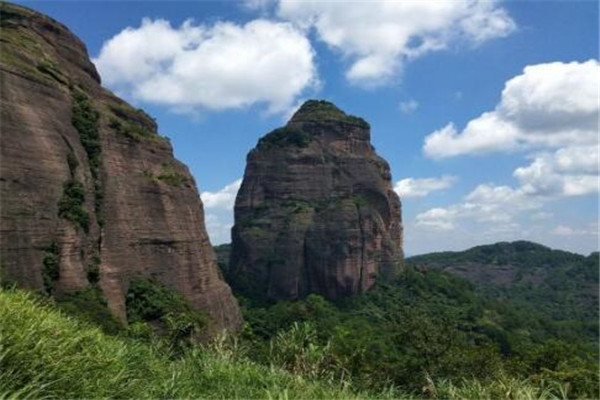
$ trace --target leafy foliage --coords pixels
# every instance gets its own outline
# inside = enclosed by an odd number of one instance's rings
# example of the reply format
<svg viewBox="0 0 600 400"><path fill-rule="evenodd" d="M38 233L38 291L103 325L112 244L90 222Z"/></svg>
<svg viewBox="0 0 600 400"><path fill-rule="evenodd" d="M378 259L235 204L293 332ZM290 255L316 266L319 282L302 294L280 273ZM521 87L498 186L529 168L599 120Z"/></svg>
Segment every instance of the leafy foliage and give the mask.
<svg viewBox="0 0 600 400"><path fill-rule="evenodd" d="M427 269L459 268L476 285L478 294L494 304L495 308L510 321L511 329L529 331L537 341L559 338L566 341L579 341L583 339L595 344L598 340L598 299L599 259L598 254L594 253L587 257L581 255L558 250L553 250L533 242L520 241L509 243L505 242L484 246L479 246L463 252L449 252L428 254L407 259L407 264ZM502 285L496 285L491 282L481 281L475 273L479 270L493 271L496 266L505 266L504 270L514 270L514 279Z"/></svg>
<svg viewBox="0 0 600 400"><path fill-rule="evenodd" d="M58 213L59 217L66 219L79 226L87 233L89 229L90 219L89 213L83 209L85 201L85 190L83 186L80 182L74 180L70 180L63 186L63 193L58 205Z"/></svg>
<svg viewBox="0 0 600 400"><path fill-rule="evenodd" d="M168 184L172 186L179 187L188 185L189 183L187 176L177 171L172 165L164 162L161 166L162 171L157 177L157 179Z"/></svg>
<svg viewBox="0 0 600 400"><path fill-rule="evenodd" d="M93 285L99 283L100 273L99 269L101 261L99 254L100 253L95 253L92 257L87 269L87 278L89 282Z"/></svg>
<svg viewBox="0 0 600 400"><path fill-rule="evenodd" d="M80 141L87 154L91 174L94 180L94 204L98 225L103 226L102 207L104 194L99 177L99 170L101 162L101 154L102 150L100 141L99 124L100 114L93 105L91 100L81 89L74 87L72 91L73 102L72 109L72 124L79 133Z"/></svg>
<svg viewBox="0 0 600 400"><path fill-rule="evenodd" d="M265 149L287 147L292 147L303 148L308 146L312 139L312 135L309 133L293 127L285 126L287 127L278 128L272 131L260 139L257 146L260 149Z"/></svg>
<svg viewBox="0 0 600 400"><path fill-rule="evenodd" d="M117 134L125 136L130 138L136 141L140 141L153 135L152 132L142 125L133 121L126 121L116 118L112 118L109 125Z"/></svg>
<svg viewBox="0 0 600 400"><path fill-rule="evenodd" d="M544 323L526 330L514 319L528 320L533 316L527 312L514 311L510 314L496 303L487 301L468 281L438 270L420 271L409 268L393 283L379 283L376 288L360 297L335 304L313 294L304 300L292 302L282 302L269 306L252 306L251 302L245 301L244 314L248 325L244 337L255 351L249 355L258 361L279 360L271 354L272 348L282 348L280 336L294 329L295 324L308 324L315 329L305 334L307 341L328 351L327 358L331 360L329 372L338 377L349 374L358 388L374 388L391 385L417 392L429 384L429 377L446 382L464 382L468 385L505 379L511 382L525 382L548 391L554 396L560 396L560 390L567 390L571 397L597 397L597 346L591 346L583 340L565 341L550 339L553 320L535 317ZM302 370L286 358L280 365L293 371Z"/></svg>
<svg viewBox="0 0 600 400"><path fill-rule="evenodd" d="M332 121L360 126L360 127L368 129L369 125L364 119L351 115L346 114L330 102L322 100L309 100L303 104L299 110L292 119L292 121L297 120L304 122L315 122Z"/></svg>
<svg viewBox="0 0 600 400"><path fill-rule="evenodd" d="M48 61L43 60L37 65L37 69L41 72L48 75L53 79L59 83L65 85L69 84L68 80L62 73L55 65Z"/></svg>
<svg viewBox="0 0 600 400"><path fill-rule="evenodd" d="M288 373L278 368L260 365L238 355L240 351L219 341L209 346L189 349L175 359L169 357L168 352L160 342L147 343L122 337L108 336L88 323L67 317L50 305L35 300L32 295L22 291L0 290L0 392L2 398L112 398L133 399L179 398L232 399L298 398L345 399L374 398L399 398L398 394L357 392L342 384L310 379Z"/></svg>
<svg viewBox="0 0 600 400"><path fill-rule="evenodd" d="M132 323L141 322L148 322L153 324L170 338L171 345L175 348L181 349L189 344L194 335L201 334L206 326L208 321L206 315L198 311L192 309L188 303L181 296L158 283L147 279L137 279L131 282L126 297L127 320Z"/></svg>
<svg viewBox="0 0 600 400"><path fill-rule="evenodd" d="M94 178L97 178L100 164L101 147L98 124L100 116L99 112L94 108L90 99L81 89L75 88L72 93L73 100L72 113L72 124L79 133L80 140L88 156L91 171Z"/></svg>
<svg viewBox="0 0 600 400"><path fill-rule="evenodd" d="M53 242L43 248L44 254L42 265L42 278L45 291L50 295L53 291L54 283L60 279L60 248L57 242Z"/></svg>
<svg viewBox="0 0 600 400"><path fill-rule="evenodd" d="M56 302L59 308L70 315L76 316L81 319L97 325L105 332L109 334L116 334L122 331L123 327L119 321L112 315L107 306L107 303L103 296L100 288L96 287L92 287L73 293L63 294L57 298Z"/></svg>

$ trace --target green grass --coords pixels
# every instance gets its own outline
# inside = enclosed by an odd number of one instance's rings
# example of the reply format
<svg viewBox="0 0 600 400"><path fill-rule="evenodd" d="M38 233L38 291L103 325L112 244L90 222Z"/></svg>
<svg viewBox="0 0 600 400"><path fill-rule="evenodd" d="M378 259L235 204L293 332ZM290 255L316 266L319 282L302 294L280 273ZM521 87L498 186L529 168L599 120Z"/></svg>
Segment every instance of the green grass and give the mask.
<svg viewBox="0 0 600 400"><path fill-rule="evenodd" d="M175 169L173 165L164 162L161 166L161 173L155 178L171 186L178 187L186 186L190 183L186 175L182 174Z"/></svg>
<svg viewBox="0 0 600 400"><path fill-rule="evenodd" d="M210 346L192 348L176 359L169 358L158 343L146 343L123 337L109 336L92 325L66 316L51 305L43 302L27 292L2 289L0 293L0 392L0 398L202 398L210 399L257 398L271 398L350 399L374 397L372 394L352 392L345 384L313 380L289 373L277 368L257 364L239 356L235 349L219 341ZM387 392L376 397L389 396Z"/></svg>
<svg viewBox="0 0 600 400"><path fill-rule="evenodd" d="M505 376L487 380L465 379L455 381L427 379L427 384L411 395L384 385L376 391L358 391L349 377L339 378L327 371L336 360L331 358L330 345L316 345L316 331L308 325L295 325L288 332L278 335L271 350L272 363L280 363L292 373L273 364L265 365L251 361L244 355L252 349L241 347L236 339L222 337L207 345L190 347L181 355L175 358L162 341L153 340L139 341L126 336L110 336L88 322L68 316L54 306L50 299L32 293L14 289L0 289L0 399L32 398L45 399L76 398L95 398L252 399L413 399L420 398L443 399L534 399L543 400L572 398L568 387L552 381L541 382ZM134 323L128 331L140 331Z"/></svg>
<svg viewBox="0 0 600 400"><path fill-rule="evenodd" d="M136 141L141 141L154 135L153 133L142 125L133 121L129 121L123 120L116 118L112 118L109 125L118 135L122 135L130 138Z"/></svg>

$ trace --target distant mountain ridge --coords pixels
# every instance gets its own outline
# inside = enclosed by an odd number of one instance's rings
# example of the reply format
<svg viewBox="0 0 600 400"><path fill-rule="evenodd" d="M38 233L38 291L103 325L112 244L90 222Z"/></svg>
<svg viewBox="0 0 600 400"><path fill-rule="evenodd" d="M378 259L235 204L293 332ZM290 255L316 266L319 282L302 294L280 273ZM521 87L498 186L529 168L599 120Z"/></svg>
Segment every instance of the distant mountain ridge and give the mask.
<svg viewBox="0 0 600 400"><path fill-rule="evenodd" d="M516 241L514 242L501 242L489 245L477 246L464 251L456 251L438 252L415 256L407 258L406 262L418 269L440 269L463 277L475 284L483 284L488 283L501 286L511 286L520 282L530 282L535 285L543 284L557 270L568 272L572 276L578 276L598 282L598 273L594 268L594 261L598 262L598 251L587 256L560 250L555 250L537 243L526 241Z"/></svg>
<svg viewBox="0 0 600 400"><path fill-rule="evenodd" d="M587 256L560 250L555 250L536 243L525 241L515 241L479 246L461 252L441 252L422 255L406 258L407 265L419 270L441 270L466 279L476 286L481 294L488 299L503 302L508 307L531 310L532 314L543 315L557 321L577 321L584 324L582 335L597 337L599 276L599 253L594 252Z"/></svg>

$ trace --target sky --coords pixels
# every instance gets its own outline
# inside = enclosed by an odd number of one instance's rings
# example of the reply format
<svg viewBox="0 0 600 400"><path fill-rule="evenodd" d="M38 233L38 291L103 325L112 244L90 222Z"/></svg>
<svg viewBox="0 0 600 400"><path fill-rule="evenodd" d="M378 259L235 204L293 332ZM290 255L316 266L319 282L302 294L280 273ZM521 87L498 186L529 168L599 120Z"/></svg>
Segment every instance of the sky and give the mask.
<svg viewBox="0 0 600 400"><path fill-rule="evenodd" d="M317 1L266 0L228 1L37 1L18 1L67 25L86 45L106 87L157 118L160 133L171 139L176 157L189 166L204 202L207 229L213 245L229 242L235 196L245 169L245 157L261 136L282 125L302 102L312 98L329 100L348 113L362 117L370 123L372 142L378 153L390 163L394 188L402 200L406 255L460 249L499 241L530 240L555 248L586 254L598 250L598 145L600 77L598 31L599 14L597 1L483 1L479 0Z"/></svg>

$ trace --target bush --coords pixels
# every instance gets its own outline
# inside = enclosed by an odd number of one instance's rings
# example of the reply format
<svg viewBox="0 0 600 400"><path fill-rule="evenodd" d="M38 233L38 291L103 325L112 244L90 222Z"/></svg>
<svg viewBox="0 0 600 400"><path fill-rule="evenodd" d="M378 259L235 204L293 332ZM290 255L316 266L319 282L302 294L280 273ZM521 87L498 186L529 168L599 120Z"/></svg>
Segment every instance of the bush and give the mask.
<svg viewBox="0 0 600 400"><path fill-rule="evenodd" d="M72 124L78 132L81 143L87 153L91 171L94 178L98 178L98 171L100 164L101 147L98 124L100 116L99 112L94 108L88 96L82 91L77 88L73 90Z"/></svg>
<svg viewBox="0 0 600 400"><path fill-rule="evenodd" d="M91 261L88 266L87 273L87 278L89 282L93 285L99 283L100 273L99 269L101 261L98 253L97 253L92 256Z"/></svg>
<svg viewBox="0 0 600 400"><path fill-rule="evenodd" d="M49 305L42 305L26 292L0 289L0 392L2 398L95 398L148 399L166 398L175 399L232 399L305 398L324 399L399 398L398 394L358 393L343 385L305 378L288 373L280 369L259 365L217 346L203 348L197 347L185 351L176 361L162 353L159 345L120 337L108 336L89 324L67 317Z"/></svg>
<svg viewBox="0 0 600 400"><path fill-rule="evenodd" d="M58 204L58 216L68 220L80 227L87 233L89 231L90 217L88 212L83 209L85 198L85 190L83 186L80 182L74 180L70 180L63 186L63 194Z"/></svg>
<svg viewBox="0 0 600 400"><path fill-rule="evenodd" d="M312 139L312 135L296 128L287 127L283 127L274 130L260 139L257 148L267 149L275 147L292 147L303 148L308 146Z"/></svg>
<svg viewBox="0 0 600 400"><path fill-rule="evenodd" d="M130 138L136 141L140 141L153 135L153 133L145 127L140 124L133 121L126 121L115 118L112 118L109 125L118 135L122 135Z"/></svg>
<svg viewBox="0 0 600 400"><path fill-rule="evenodd" d="M61 295L56 300L58 307L67 313L74 316L97 325L103 329L103 331L109 334L117 334L123 330L123 326L112 314L108 308L107 303L100 288L96 287L93 287L79 291Z"/></svg>
<svg viewBox="0 0 600 400"><path fill-rule="evenodd" d="M54 283L60 279L60 248L57 242L53 242L47 246L43 249L44 251L42 274L43 283L46 293L51 294L53 290Z"/></svg>
<svg viewBox="0 0 600 400"><path fill-rule="evenodd" d="M364 119L351 115L345 113L330 102L322 100L309 100L302 105L298 113L293 117L299 119L304 122L315 122L332 121L359 126L359 127L368 129L370 126Z"/></svg>
<svg viewBox="0 0 600 400"><path fill-rule="evenodd" d="M193 309L182 296L156 282L146 279L136 279L131 282L126 297L127 318L130 323L141 322L147 322L156 327L169 338L172 347L178 351L187 346L194 337L201 334L207 326L208 318L204 313Z"/></svg>
<svg viewBox="0 0 600 400"><path fill-rule="evenodd" d="M187 176L176 171L174 167L170 164L165 163L161 165L162 171L157 177L157 179L168 184L172 186L179 187L183 186L188 185L188 180Z"/></svg>

